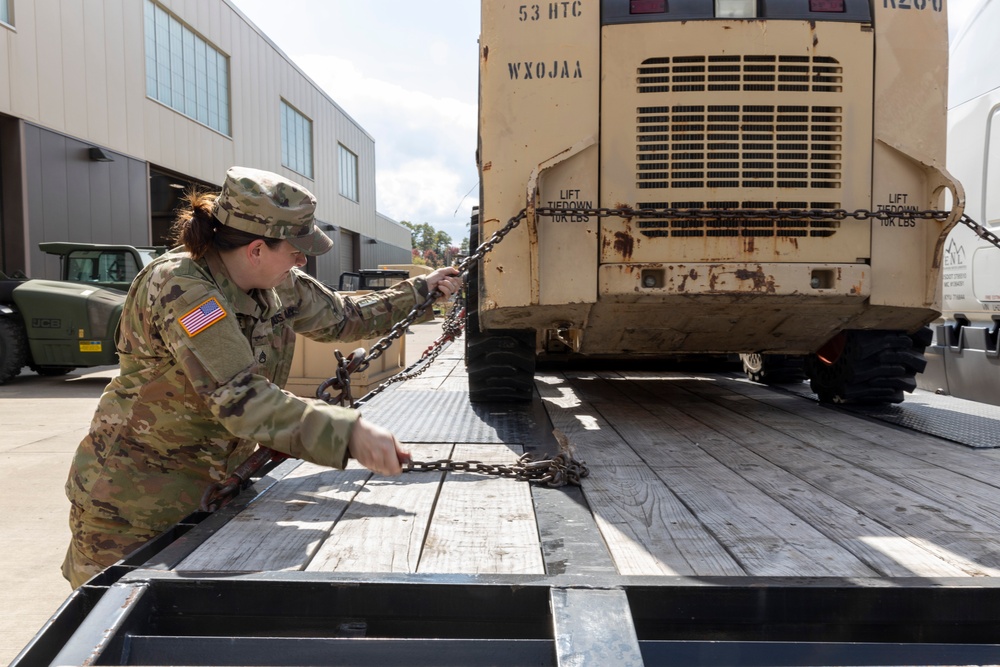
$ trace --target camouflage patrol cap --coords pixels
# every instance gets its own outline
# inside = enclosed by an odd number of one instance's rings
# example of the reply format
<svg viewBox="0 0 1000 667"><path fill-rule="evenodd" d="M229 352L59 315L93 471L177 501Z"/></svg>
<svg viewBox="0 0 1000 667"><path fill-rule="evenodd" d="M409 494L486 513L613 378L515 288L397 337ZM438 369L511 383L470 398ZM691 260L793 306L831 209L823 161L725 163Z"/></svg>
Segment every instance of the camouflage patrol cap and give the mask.
<svg viewBox="0 0 1000 667"><path fill-rule="evenodd" d="M224 184L215 206L214 216L224 225L263 237L286 240L297 249L309 255L320 255L333 248L333 241L315 225L314 218L316 199L307 189L275 173L243 167L233 167L228 170Z"/></svg>

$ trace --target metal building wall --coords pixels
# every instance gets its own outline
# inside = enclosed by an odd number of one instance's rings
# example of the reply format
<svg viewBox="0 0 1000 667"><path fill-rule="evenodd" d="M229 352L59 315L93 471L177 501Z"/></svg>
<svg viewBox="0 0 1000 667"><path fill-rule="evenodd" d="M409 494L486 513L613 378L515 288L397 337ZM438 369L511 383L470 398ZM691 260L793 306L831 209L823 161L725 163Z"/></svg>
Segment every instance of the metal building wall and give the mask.
<svg viewBox="0 0 1000 667"><path fill-rule="evenodd" d="M361 268L376 268L380 265L387 264L408 264L412 262L411 244L411 234L409 230L394 220L381 214L376 214L376 237L362 237L360 247Z"/></svg>
<svg viewBox="0 0 1000 667"><path fill-rule="evenodd" d="M32 212L31 244L28 248L32 277L59 276L59 258L40 252L36 243L47 241L113 242L144 246L149 243L147 170L145 162L107 151L113 162L93 162L87 154L91 145L25 122L23 136L26 168L25 175L28 210Z"/></svg>
<svg viewBox="0 0 1000 667"><path fill-rule="evenodd" d="M375 160L373 139L227 0L157 0L157 4L230 58L231 136L223 135L146 96L144 17L145 0L11 0L14 29L0 28L0 102L0 113L89 146L98 146L122 157L121 163L135 161L220 186L226 169L233 165L251 166L281 173L309 188L318 198L317 218L367 237L377 237L375 206ZM309 179L281 166L280 106L282 98L313 122L313 178ZM26 200L22 221L4 219L4 225L23 225L26 247L33 247L64 223ZM338 194L338 143L358 155L358 202ZM44 191L60 186L60 179L47 180L56 153L42 157L26 154L23 168L45 174ZM337 279L336 262L321 258L316 264L319 277ZM32 253L26 270L35 275L36 257ZM148 213L135 225L147 228ZM73 240L123 240L92 237ZM65 172L74 169L67 155Z"/></svg>
<svg viewBox="0 0 1000 667"><path fill-rule="evenodd" d="M361 248L361 268L376 268L381 265L392 264L408 264L412 263L412 256L410 251L383 242L369 243L362 241Z"/></svg>

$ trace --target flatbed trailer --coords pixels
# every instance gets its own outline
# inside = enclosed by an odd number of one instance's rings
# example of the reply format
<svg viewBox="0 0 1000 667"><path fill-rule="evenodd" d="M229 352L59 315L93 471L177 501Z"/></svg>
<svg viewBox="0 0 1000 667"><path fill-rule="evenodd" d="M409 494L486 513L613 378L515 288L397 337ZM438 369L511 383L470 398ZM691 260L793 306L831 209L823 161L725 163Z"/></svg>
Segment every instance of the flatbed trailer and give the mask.
<svg viewBox="0 0 1000 667"><path fill-rule="evenodd" d="M536 399L529 404L470 404L461 345L451 345L419 377L392 386L361 406L366 417L393 430L420 459L510 463L523 451L549 455L567 446L590 470L581 487L554 488L452 468L385 478L353 466L342 472L289 460L268 471L233 502L213 514L197 513L75 591L12 666L51 665L741 665L1000 664L1000 409L921 392L904 406L850 411L816 402L804 385L792 391L763 387L730 373L671 371L552 371L535 375Z"/></svg>

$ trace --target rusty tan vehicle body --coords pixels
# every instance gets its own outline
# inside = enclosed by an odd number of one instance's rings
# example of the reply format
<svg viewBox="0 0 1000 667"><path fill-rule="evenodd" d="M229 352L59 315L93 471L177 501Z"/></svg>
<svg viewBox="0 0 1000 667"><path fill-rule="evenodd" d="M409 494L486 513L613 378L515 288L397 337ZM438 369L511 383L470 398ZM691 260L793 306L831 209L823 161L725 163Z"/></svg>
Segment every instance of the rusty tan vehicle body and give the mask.
<svg viewBox="0 0 1000 667"><path fill-rule="evenodd" d="M799 361L824 400L898 403L923 365L924 325L939 313L940 242L961 211L960 205L945 219L781 218L765 211L937 210L945 188L961 203L961 192L944 170L947 72L947 25L944 0L584 0L525 3L482 2L479 134L480 210L473 222L473 243L486 241L524 208L526 216L483 260L473 280L468 356L472 400L517 400L529 397L535 358L580 355L629 359L737 352L767 368L770 360ZM746 210L736 218L687 217L672 210ZM644 215L614 215L622 207Z"/></svg>

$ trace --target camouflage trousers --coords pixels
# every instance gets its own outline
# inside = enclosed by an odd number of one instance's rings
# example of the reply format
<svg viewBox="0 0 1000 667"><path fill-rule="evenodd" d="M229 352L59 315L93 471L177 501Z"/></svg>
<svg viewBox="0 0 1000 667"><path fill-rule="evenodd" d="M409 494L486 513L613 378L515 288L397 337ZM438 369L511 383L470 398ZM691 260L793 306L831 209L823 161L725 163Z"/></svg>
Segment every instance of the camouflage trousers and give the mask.
<svg viewBox="0 0 1000 667"><path fill-rule="evenodd" d="M62 568L62 573L74 589L141 546L160 533L139 528L123 522L117 522L102 518L71 505L69 521L72 536Z"/></svg>

